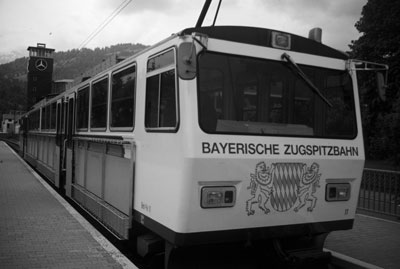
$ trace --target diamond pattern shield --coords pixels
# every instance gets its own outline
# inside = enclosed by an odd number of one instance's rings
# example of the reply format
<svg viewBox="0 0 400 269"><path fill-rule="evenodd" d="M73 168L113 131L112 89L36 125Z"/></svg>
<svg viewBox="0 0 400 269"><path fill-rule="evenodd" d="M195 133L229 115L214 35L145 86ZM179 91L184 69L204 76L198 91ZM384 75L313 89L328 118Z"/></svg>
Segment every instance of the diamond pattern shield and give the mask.
<svg viewBox="0 0 400 269"><path fill-rule="evenodd" d="M287 211L293 207L297 200L297 192L300 181L303 174L303 168L305 164L301 163L274 163L275 168L272 177L272 189L273 189L270 200L272 206L275 210L279 212L283 212Z"/></svg>

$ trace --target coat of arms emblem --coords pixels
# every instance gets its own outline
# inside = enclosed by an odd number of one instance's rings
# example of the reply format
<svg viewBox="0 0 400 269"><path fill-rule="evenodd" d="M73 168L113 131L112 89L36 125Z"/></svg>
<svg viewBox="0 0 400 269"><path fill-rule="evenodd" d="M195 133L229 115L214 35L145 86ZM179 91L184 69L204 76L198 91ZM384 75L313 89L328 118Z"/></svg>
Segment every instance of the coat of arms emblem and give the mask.
<svg viewBox="0 0 400 269"><path fill-rule="evenodd" d="M319 164L314 162L310 167L303 163L274 163L269 166L264 162L260 162L256 165L255 172L250 174L250 185L246 188L250 190L251 198L246 201L246 210L248 215L255 215L254 205L257 204L259 209L266 214L270 213L271 208L278 212L285 212L293 208L296 213L302 208L308 204L307 211L311 212L315 208L317 201L315 193L320 186L319 182L321 174L319 172Z"/></svg>

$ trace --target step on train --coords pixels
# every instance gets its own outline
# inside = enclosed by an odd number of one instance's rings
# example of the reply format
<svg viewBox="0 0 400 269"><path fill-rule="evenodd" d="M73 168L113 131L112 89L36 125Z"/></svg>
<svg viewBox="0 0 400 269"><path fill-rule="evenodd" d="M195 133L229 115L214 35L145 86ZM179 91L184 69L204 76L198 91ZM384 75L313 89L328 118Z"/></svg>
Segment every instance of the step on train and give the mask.
<svg viewBox="0 0 400 269"><path fill-rule="evenodd" d="M270 264L262 255L274 252L281 262L294 263L312 259L325 261L330 255L322 250L325 238L331 231L351 229L353 225L365 158L356 71L366 64L350 59L346 54L322 44L318 38L319 29L313 30L308 38L280 31L261 28L237 26L202 26L201 18L195 27L185 29L84 81L59 95L41 100L24 115L20 141L23 157L49 179L55 187L88 212L118 238L133 241L135 250L142 258L162 254L165 268L172 268L174 253L203 246L217 253L234 245L247 246L261 261L256 262L259 269ZM181 268L188 268L194 259Z"/></svg>

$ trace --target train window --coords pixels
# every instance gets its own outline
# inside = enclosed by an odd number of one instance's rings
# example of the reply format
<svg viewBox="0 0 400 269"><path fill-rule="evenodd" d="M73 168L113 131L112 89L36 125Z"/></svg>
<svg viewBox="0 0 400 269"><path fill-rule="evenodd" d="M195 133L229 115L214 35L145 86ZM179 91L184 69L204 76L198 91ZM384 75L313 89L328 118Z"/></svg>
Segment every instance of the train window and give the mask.
<svg viewBox="0 0 400 269"><path fill-rule="evenodd" d="M30 116L30 129L33 130L39 130L40 120L40 110L35 110L37 111L32 112Z"/></svg>
<svg viewBox="0 0 400 269"><path fill-rule="evenodd" d="M52 130L55 130L56 128L56 102L55 102L51 104L51 110L50 123L50 127L48 127Z"/></svg>
<svg viewBox="0 0 400 269"><path fill-rule="evenodd" d="M57 103L57 124L56 129L57 133L60 133L61 121L61 103Z"/></svg>
<svg viewBox="0 0 400 269"><path fill-rule="evenodd" d="M55 103L56 105L57 118L56 131L57 135L56 136L56 145L59 146L61 145L61 136L60 131L61 133L61 129L62 121L61 123L62 116L61 103L59 102L60 103Z"/></svg>
<svg viewBox="0 0 400 269"><path fill-rule="evenodd" d="M177 125L177 110L176 99L175 76L175 70L170 70L160 74L152 76L147 78L146 95L146 109L145 128L158 128L162 127L175 128Z"/></svg>
<svg viewBox="0 0 400 269"><path fill-rule="evenodd" d="M35 128L35 118L34 116L35 112L32 112L29 116L29 128L30 130L34 130Z"/></svg>
<svg viewBox="0 0 400 269"><path fill-rule="evenodd" d="M68 147L70 147L71 146L73 130L74 117L73 113L74 109L74 98L71 98L71 96L68 100L68 107L67 118L67 122L66 135L68 140Z"/></svg>
<svg viewBox="0 0 400 269"><path fill-rule="evenodd" d="M40 112L41 114L40 110L37 110L35 117L36 124L35 128L38 132L39 131L41 127L40 124L41 124L40 119L41 119L40 116L41 116Z"/></svg>
<svg viewBox="0 0 400 269"><path fill-rule="evenodd" d="M175 51L172 49L168 51L149 59L147 65L147 69L148 75L146 85L146 101L145 122L145 126L147 130L164 130L176 130L178 121L176 78L175 65Z"/></svg>
<svg viewBox="0 0 400 269"><path fill-rule="evenodd" d="M33 129L35 130L39 130L40 126L40 110L36 110L34 113L33 117L34 119L34 125Z"/></svg>
<svg viewBox="0 0 400 269"><path fill-rule="evenodd" d="M326 123L323 132L326 134L330 134L336 137L345 138L350 134L356 134L357 128L355 123L354 106L351 83L351 78L345 73L338 73L331 70L323 70L323 74L327 79L323 81L323 87L325 90L323 94L329 98L333 104L333 108L328 108L325 112Z"/></svg>
<svg viewBox="0 0 400 269"><path fill-rule="evenodd" d="M147 72L156 71L154 70L160 69L169 65L174 64L174 51L172 50L169 51L152 58L148 60L147 67Z"/></svg>
<svg viewBox="0 0 400 269"><path fill-rule="evenodd" d="M313 92L307 89L307 86L303 80L298 79L295 83L294 96L293 115L293 119L292 119L295 124L299 124L307 126L314 126L315 116L312 112L315 110L314 105L315 104ZM312 74L309 74L309 77L315 80L312 76Z"/></svg>
<svg viewBox="0 0 400 269"><path fill-rule="evenodd" d="M42 107L41 112L41 119L40 117L41 123L41 129L40 127L41 131L48 129L47 128L47 124L46 119L47 111L47 107Z"/></svg>
<svg viewBox="0 0 400 269"><path fill-rule="evenodd" d="M78 91L77 100L77 121L76 126L79 131L83 131L87 130L88 126L88 122L89 116L88 118L89 112L89 86L86 87Z"/></svg>
<svg viewBox="0 0 400 269"><path fill-rule="evenodd" d="M355 137L357 133L355 111L351 78L347 72L302 65L301 68L306 75L322 92L334 106L330 107L321 101L305 82L296 75L285 62L244 57L233 55L204 52L198 58L199 71L198 76L199 123L201 128L208 133L299 136L312 137L351 139Z"/></svg>
<svg viewBox="0 0 400 269"><path fill-rule="evenodd" d="M34 130L35 128L34 112L31 112L33 113L29 114L28 124L29 126L29 130Z"/></svg>
<svg viewBox="0 0 400 269"><path fill-rule="evenodd" d="M133 126L134 110L135 110L134 103L135 88L136 70L136 66L135 65L118 72L112 75L111 102L110 125L110 130L123 130L125 131L132 130Z"/></svg>
<svg viewBox="0 0 400 269"><path fill-rule="evenodd" d="M32 121L32 114L29 114L27 117L27 129L28 131L32 130L31 119Z"/></svg>
<svg viewBox="0 0 400 269"><path fill-rule="evenodd" d="M46 108L46 119L45 123L46 121L45 129L48 130L50 129L51 112L51 108L50 105L47 105Z"/></svg>
<svg viewBox="0 0 400 269"><path fill-rule="evenodd" d="M105 130L107 123L107 116L108 94L108 77L106 78L94 83L92 86L92 92L91 99L92 97L91 114L91 120L90 122L91 128L97 128Z"/></svg>
<svg viewBox="0 0 400 269"><path fill-rule="evenodd" d="M44 128L45 122L44 124L45 119L44 114L45 114L44 109L46 108L42 107L40 111L39 119L40 125L40 129L43 130Z"/></svg>

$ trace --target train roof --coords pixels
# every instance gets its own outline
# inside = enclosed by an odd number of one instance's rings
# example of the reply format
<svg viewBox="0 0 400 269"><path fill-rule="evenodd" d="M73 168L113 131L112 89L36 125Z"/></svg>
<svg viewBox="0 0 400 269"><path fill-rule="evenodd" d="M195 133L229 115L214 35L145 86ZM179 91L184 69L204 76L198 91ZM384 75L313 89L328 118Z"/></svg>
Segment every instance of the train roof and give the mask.
<svg viewBox="0 0 400 269"><path fill-rule="evenodd" d="M182 31L179 35L189 35L193 33L199 33L204 34L211 38L221 39L236 42L244 43L261 46L272 47L272 32L284 33L291 36L291 51L293 51L334 58L346 60L350 58L345 53L318 42L311 39L285 32L262 28L239 26L211 26L209 27L200 27L188 28Z"/></svg>

